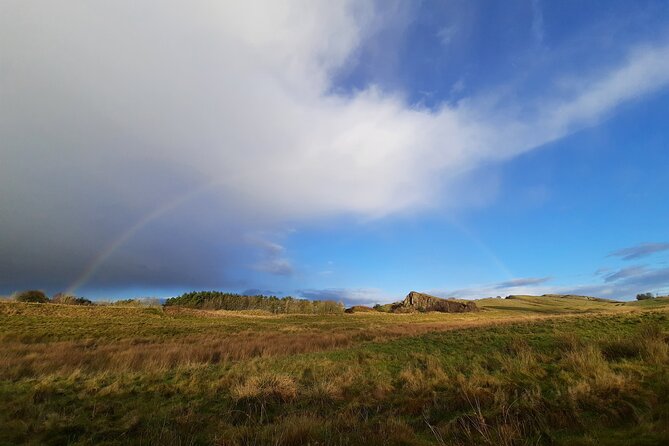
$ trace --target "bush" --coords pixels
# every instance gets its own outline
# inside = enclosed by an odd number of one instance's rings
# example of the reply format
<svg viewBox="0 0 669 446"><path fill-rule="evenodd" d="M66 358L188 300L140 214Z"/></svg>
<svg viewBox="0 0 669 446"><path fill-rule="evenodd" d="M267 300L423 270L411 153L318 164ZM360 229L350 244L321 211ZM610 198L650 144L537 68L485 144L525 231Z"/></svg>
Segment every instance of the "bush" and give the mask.
<svg viewBox="0 0 669 446"><path fill-rule="evenodd" d="M641 293L636 295L636 299L640 301L643 300L647 300L654 299L654 297L652 293L648 292L649 293Z"/></svg>
<svg viewBox="0 0 669 446"><path fill-rule="evenodd" d="M51 302L56 304L73 305L92 305L92 301L88 299L82 297L78 297L71 294L65 293L58 293L52 297Z"/></svg>
<svg viewBox="0 0 669 446"><path fill-rule="evenodd" d="M27 291L16 292L13 299L19 302L42 303L48 303L49 299L43 291L37 290L25 290Z"/></svg>

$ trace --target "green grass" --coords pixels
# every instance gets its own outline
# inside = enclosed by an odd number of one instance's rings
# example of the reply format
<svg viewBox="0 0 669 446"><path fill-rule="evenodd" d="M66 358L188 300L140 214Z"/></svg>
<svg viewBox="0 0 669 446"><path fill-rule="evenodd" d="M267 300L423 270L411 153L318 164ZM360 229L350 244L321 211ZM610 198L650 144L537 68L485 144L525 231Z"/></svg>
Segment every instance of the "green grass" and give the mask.
<svg viewBox="0 0 669 446"><path fill-rule="evenodd" d="M394 314L370 313L325 316L301 315L273 316L223 312L166 311L156 308L77 307L33 304L0 304L0 444L280 444L392 444L417 445L440 444L583 444L666 444L669 440L669 302L620 304L572 298L522 296L516 299L487 299L480 301L481 312L469 314Z"/></svg>

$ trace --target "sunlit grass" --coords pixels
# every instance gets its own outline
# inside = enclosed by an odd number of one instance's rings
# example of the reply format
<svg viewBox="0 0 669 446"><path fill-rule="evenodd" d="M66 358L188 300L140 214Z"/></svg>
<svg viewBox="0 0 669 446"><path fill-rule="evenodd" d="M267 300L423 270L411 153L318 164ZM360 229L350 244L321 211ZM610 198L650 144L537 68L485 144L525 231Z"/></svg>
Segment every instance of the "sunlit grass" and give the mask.
<svg viewBox="0 0 669 446"><path fill-rule="evenodd" d="M585 301L573 314L578 299L519 298L482 301L483 312L468 314L427 314L277 315L147 308L82 307L0 303L0 444L295 444L631 444L660 444L669 438L669 315L664 308Z"/></svg>

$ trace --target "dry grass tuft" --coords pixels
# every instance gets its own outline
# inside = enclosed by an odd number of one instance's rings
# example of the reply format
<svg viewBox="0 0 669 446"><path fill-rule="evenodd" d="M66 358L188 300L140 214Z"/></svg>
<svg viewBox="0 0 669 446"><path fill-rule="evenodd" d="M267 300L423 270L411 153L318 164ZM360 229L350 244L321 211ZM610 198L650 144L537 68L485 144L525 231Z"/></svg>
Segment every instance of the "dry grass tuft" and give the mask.
<svg viewBox="0 0 669 446"><path fill-rule="evenodd" d="M408 367L404 369L398 374L397 387L415 394L426 393L438 388L442 388L448 383L448 376L439 362L433 356L413 354L413 359L414 365Z"/></svg>
<svg viewBox="0 0 669 446"><path fill-rule="evenodd" d="M621 337L603 341L599 344L604 358L608 361L619 361L625 359L631 360L639 358L642 352L643 346L638 339L620 338Z"/></svg>
<svg viewBox="0 0 669 446"><path fill-rule="evenodd" d="M595 344L588 344L582 347L574 349L565 353L562 361L566 369L575 372L579 375L584 376L595 376L604 373L610 372L609 366L604 357L601 350Z"/></svg>
<svg viewBox="0 0 669 446"><path fill-rule="evenodd" d="M238 401L243 400L259 399L266 400L277 400L285 402L293 400L297 395L297 384L291 376L266 373L261 375L250 377L243 382L232 387L230 391L232 398Z"/></svg>
<svg viewBox="0 0 669 446"><path fill-rule="evenodd" d="M669 363L669 345L664 339L653 339L646 341L643 345L642 356L645 361L659 365Z"/></svg>

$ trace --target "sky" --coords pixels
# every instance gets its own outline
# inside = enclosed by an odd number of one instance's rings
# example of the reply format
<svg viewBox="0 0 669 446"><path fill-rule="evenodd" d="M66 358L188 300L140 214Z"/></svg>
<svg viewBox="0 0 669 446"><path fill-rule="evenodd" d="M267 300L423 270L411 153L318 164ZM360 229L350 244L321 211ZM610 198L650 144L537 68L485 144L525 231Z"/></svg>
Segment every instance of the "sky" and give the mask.
<svg viewBox="0 0 669 446"><path fill-rule="evenodd" d="M642 292L669 294L669 3L665 1L510 0L506 1L243 1L74 0L67 2L7 0L0 3L0 295L30 288L73 293L95 299L150 296L167 297L202 289L338 300L350 305L395 302L413 289L445 297L474 298L514 294L572 293L627 300Z"/></svg>

